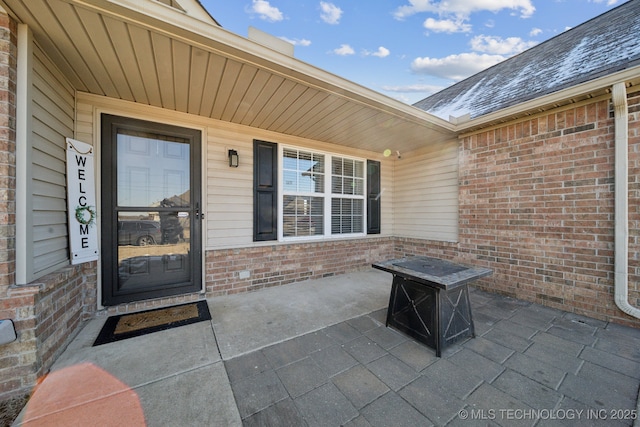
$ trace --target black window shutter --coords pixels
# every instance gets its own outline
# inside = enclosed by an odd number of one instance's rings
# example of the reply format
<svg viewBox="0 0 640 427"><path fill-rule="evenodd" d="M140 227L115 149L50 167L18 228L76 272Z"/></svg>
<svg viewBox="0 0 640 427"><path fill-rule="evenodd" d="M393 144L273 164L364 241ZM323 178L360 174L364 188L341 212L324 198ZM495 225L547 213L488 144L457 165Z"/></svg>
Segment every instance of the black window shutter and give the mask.
<svg viewBox="0 0 640 427"><path fill-rule="evenodd" d="M380 163L379 161L367 160L367 225L367 234L381 234L381 190Z"/></svg>
<svg viewBox="0 0 640 427"><path fill-rule="evenodd" d="M277 163L277 144L258 140L254 140L254 241L262 241L277 240Z"/></svg>

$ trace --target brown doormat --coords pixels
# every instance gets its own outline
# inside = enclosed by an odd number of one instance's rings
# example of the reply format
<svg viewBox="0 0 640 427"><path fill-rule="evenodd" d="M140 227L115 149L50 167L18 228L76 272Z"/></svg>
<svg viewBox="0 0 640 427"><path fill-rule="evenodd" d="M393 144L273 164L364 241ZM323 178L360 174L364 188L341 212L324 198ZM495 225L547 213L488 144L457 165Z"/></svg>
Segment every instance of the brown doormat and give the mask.
<svg viewBox="0 0 640 427"><path fill-rule="evenodd" d="M206 301L198 301L198 302L128 314L113 316L108 318L93 345L96 346L112 342L139 336L176 327L195 323L212 319Z"/></svg>

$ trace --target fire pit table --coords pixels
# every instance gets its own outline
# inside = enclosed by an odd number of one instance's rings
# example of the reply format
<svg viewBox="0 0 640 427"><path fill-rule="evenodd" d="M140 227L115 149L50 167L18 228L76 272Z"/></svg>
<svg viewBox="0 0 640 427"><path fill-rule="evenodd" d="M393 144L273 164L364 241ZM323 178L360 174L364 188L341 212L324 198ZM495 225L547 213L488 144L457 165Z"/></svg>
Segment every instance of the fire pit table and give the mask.
<svg viewBox="0 0 640 427"><path fill-rule="evenodd" d="M372 264L373 268L392 273L393 278L387 314L386 324L402 332L435 349L437 358L441 356L442 349L462 338L475 337L475 333L468 292L468 283L492 274L492 269L477 267L470 267L430 257L408 257Z"/></svg>

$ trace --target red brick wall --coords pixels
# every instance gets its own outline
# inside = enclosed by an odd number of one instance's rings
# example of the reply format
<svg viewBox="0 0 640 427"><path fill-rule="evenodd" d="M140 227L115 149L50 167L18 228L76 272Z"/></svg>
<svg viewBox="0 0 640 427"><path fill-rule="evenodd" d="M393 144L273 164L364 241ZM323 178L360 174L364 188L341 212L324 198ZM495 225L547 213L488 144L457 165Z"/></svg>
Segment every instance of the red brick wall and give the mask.
<svg viewBox="0 0 640 427"><path fill-rule="evenodd" d="M15 284L15 221L16 215L15 180L16 176L15 165L15 120L16 80L17 26L6 14L0 13L0 319L18 319L19 314L25 314L24 306L32 305L32 298L9 295L10 288ZM23 359L20 354L23 350L29 352L34 350L28 339L23 342L0 346L0 398L24 386L23 371ZM26 325L20 321L16 321L16 328Z"/></svg>
<svg viewBox="0 0 640 427"><path fill-rule="evenodd" d="M96 283L96 261L66 268L46 276L38 282L30 285L39 287L35 299L35 335L37 339L37 346L38 362L44 369L48 369L66 346L70 339L74 336L82 320L88 320L97 307L88 303L86 297L88 285Z"/></svg>
<svg viewBox="0 0 640 427"><path fill-rule="evenodd" d="M393 238L364 239L346 240L312 243L275 245L238 249L214 250L207 252L205 275L207 297L257 290L263 288L291 283L298 281L326 277L369 268L373 262L387 259L393 255ZM248 272L250 277L243 279L239 278L240 272Z"/></svg>
<svg viewBox="0 0 640 427"><path fill-rule="evenodd" d="M77 330L81 320L88 318L95 311L96 263L64 268L25 286L15 286L15 237L16 205L15 190L16 168L16 140L15 129L17 24L5 15L0 14L0 319L13 319L17 335L17 341L0 346L0 401L29 391L39 376L47 370Z"/></svg>
<svg viewBox="0 0 640 427"><path fill-rule="evenodd" d="M16 212L15 199L15 180L16 176L15 163L15 116L16 78L16 59L17 25L5 15L0 13L0 291L0 295L6 292L6 287L15 283L15 218Z"/></svg>
<svg viewBox="0 0 640 427"><path fill-rule="evenodd" d="M614 304L614 284L614 127L612 110L608 99L563 110L462 138L460 155L460 252L457 257L470 259L494 269L493 277L480 282L484 289L600 319L640 325L638 321L621 312ZM636 136L630 139L632 195L631 206L633 244L629 256L634 262L631 269L630 287L633 291L633 303L638 303L638 214L639 151L637 111L640 99L636 93L628 98L635 113L630 116L630 132Z"/></svg>
<svg viewBox="0 0 640 427"><path fill-rule="evenodd" d="M596 303L588 307L584 297L610 293L612 281L611 265L613 234L613 123L609 116L609 102L603 102L552 114L465 138L462 142L460 195L461 199L461 244L474 250L478 258L495 268L495 287L505 293L561 308L566 302L588 311L597 312ZM576 126L582 126L584 130L576 133Z"/></svg>
<svg viewBox="0 0 640 427"><path fill-rule="evenodd" d="M85 306L89 311L96 308L85 305L84 296L87 283L95 282L95 262L78 266L68 267L44 277L38 281L24 286L10 286L0 301L0 318L13 320L15 325L18 338L13 342L0 347L0 361L4 361L6 369L0 363L0 402L7 395L29 391L39 376L46 372L78 330L81 320L87 320L90 314L84 312Z"/></svg>

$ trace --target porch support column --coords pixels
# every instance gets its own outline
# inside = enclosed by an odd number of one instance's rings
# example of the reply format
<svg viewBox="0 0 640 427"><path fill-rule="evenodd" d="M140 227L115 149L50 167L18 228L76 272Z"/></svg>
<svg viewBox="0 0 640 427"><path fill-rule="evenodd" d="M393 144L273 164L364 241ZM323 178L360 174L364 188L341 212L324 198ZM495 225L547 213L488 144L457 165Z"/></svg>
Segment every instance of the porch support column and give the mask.
<svg viewBox="0 0 640 427"><path fill-rule="evenodd" d="M32 180L30 164L31 156L31 145L32 89L32 63L33 47L31 31L26 24L18 24L18 48L16 96L16 221L16 284L23 285L30 281L29 260L27 254L33 254L31 232L33 228L32 201Z"/></svg>

